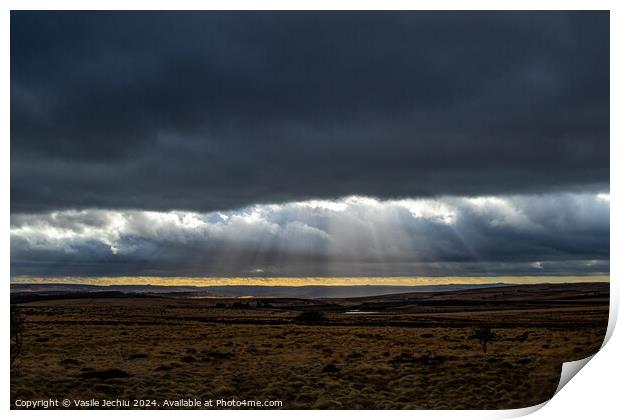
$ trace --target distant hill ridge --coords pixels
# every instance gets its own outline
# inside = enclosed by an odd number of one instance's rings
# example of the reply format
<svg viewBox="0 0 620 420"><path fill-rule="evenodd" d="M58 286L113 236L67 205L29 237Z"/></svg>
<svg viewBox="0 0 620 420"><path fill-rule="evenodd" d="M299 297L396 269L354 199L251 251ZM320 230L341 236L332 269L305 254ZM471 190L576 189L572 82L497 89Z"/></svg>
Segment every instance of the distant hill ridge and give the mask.
<svg viewBox="0 0 620 420"><path fill-rule="evenodd" d="M117 292L137 294L195 294L207 297L243 297L247 296L260 297L287 297L310 298L347 298L391 294L449 291L508 286L504 283L486 284L457 284L409 286L377 285L337 286L216 286L176 286L132 285L94 285L59 283L48 284L36 283L12 283L11 288L11 294L20 293L55 294L73 292Z"/></svg>
<svg viewBox="0 0 620 420"><path fill-rule="evenodd" d="M481 284L451 284L427 286L390 286L374 285L352 286L163 286L141 285L110 285L104 286L80 284L70 284L12 283L11 288L11 301L15 303L36 300L84 298L160 297L183 298L238 298L243 297L274 298L327 299L354 299L358 298L395 299L440 299L461 298L471 293L480 297L509 299L518 290L519 299L531 294L538 298L550 291L568 293L583 293L584 289L596 293L609 292L609 283L581 283L520 285L505 283Z"/></svg>

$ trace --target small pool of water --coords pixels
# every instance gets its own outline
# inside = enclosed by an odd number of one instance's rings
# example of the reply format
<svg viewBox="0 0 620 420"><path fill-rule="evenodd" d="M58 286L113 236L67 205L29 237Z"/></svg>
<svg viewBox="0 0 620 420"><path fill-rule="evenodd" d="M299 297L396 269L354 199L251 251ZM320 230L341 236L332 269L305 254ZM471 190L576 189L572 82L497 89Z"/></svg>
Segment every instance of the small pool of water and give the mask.
<svg viewBox="0 0 620 420"><path fill-rule="evenodd" d="M376 314L379 312L369 311L364 311L352 310L350 311L346 311L345 314Z"/></svg>

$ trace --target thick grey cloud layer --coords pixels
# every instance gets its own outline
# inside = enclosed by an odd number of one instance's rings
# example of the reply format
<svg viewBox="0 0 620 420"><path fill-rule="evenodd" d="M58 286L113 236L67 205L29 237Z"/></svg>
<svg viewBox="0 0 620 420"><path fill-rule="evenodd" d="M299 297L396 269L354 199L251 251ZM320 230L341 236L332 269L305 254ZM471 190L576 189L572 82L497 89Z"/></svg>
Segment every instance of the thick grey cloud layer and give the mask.
<svg viewBox="0 0 620 420"><path fill-rule="evenodd" d="M324 275L441 275L596 274L609 272L609 134L609 14L605 12L303 12L96 12L11 12L11 275L169 275L173 276Z"/></svg>
<svg viewBox="0 0 620 420"><path fill-rule="evenodd" d="M355 194L387 198L451 195L483 195L607 189L609 181L609 16L608 12L377 13L238 13L216 12L141 13L11 12L11 206L14 214L84 208L207 211L238 208L259 203L279 203L316 198L333 198ZM98 256L101 251L95 242L89 252Z"/></svg>
<svg viewBox="0 0 620 420"><path fill-rule="evenodd" d="M11 221L12 275L167 275L171 276L334 275L440 275L599 274L609 272L609 195L593 194L558 194L554 195L383 201L356 197L335 201L301 202L278 205L256 205L237 211L209 213L84 210L59 212L42 215L13 215Z"/></svg>

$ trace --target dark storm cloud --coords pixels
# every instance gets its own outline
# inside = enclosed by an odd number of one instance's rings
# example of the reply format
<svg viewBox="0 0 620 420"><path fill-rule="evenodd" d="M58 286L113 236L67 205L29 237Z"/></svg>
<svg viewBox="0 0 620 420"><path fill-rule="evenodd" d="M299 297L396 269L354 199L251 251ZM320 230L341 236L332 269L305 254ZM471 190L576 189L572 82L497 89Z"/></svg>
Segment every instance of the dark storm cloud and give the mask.
<svg viewBox="0 0 620 420"><path fill-rule="evenodd" d="M446 198L442 200L412 200L382 201L354 197L335 202L288 203L284 205L252 206L242 210L219 213L116 211L95 210L59 212L46 215L13 215L11 222L11 275L54 275L58 276L117 275L217 276L287 276L500 275L600 274L609 272L609 197L604 195L582 194L474 198Z"/></svg>
<svg viewBox="0 0 620 420"><path fill-rule="evenodd" d="M313 198L331 198L355 194L385 198L445 195L476 195L609 189L609 16L608 12L388 13L279 13L263 12L119 13L11 12L11 208L16 213L82 208L209 211L242 207L259 202L284 202Z"/></svg>

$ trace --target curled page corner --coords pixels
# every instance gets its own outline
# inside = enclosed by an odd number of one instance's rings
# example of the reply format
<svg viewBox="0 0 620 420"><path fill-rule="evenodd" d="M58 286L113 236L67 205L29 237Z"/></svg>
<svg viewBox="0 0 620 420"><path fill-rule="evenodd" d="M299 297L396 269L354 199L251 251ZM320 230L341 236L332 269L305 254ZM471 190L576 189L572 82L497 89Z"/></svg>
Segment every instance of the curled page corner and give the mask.
<svg viewBox="0 0 620 420"><path fill-rule="evenodd" d="M597 354L595 353L586 358L569 362L564 362L562 365L562 369L560 379L554 395L555 396L587 363ZM617 304L618 298L617 294L610 293L610 302L608 324L606 334L602 344L597 353L606 345L612 335L616 325L618 316L618 306Z"/></svg>
<svg viewBox="0 0 620 420"><path fill-rule="evenodd" d="M553 396L555 396L595 355L594 354L586 358L569 362L563 362L562 367L561 374L558 385ZM503 410L499 418L513 418L522 417L533 413L544 407L550 400L550 399L537 405L517 409Z"/></svg>
<svg viewBox="0 0 620 420"><path fill-rule="evenodd" d="M558 385L554 394L554 396L577 374L594 356L594 354L586 358L570 362L566 362L562 364L562 369L560 379Z"/></svg>

